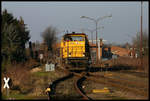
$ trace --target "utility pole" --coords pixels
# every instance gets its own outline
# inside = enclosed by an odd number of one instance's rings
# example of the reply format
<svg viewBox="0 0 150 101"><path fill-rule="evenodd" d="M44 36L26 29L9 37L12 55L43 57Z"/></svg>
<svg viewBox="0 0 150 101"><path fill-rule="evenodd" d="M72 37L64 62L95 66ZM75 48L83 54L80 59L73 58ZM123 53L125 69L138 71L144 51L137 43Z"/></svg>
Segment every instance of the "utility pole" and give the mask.
<svg viewBox="0 0 150 101"><path fill-rule="evenodd" d="M109 17L112 17L112 14L108 16L99 17L98 19L94 19L86 16L82 16L79 18L85 18L91 20L95 23L96 27L96 61L98 64L98 45L97 40L98 42L97 37L97 26L99 21Z"/></svg>
<svg viewBox="0 0 150 101"><path fill-rule="evenodd" d="M142 65L143 67L143 63L142 58L143 58L142 54L143 56L142 51L142 42L143 44L142 40L143 42L142 37L142 33L143 35L142 28L142 22L143 24L142 19L142 15L143 11L142 13L143 7L142 6L143 2L141 0L141 29L140 42L140 54L141 64L139 69L143 69Z"/></svg>

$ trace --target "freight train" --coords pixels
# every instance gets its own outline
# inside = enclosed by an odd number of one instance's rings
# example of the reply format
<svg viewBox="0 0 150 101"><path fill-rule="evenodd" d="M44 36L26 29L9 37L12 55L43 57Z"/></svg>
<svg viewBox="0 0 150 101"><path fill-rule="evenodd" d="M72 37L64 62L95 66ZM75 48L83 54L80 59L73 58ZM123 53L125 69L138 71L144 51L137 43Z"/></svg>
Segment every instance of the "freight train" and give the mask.
<svg viewBox="0 0 150 101"><path fill-rule="evenodd" d="M86 34L84 33L79 33L71 32L73 33L68 33L63 36L61 42L60 54L61 56L62 64L67 65L71 65L70 68L66 68L69 69L86 69L87 66L91 63L90 48L88 38ZM74 68L71 68L72 67Z"/></svg>

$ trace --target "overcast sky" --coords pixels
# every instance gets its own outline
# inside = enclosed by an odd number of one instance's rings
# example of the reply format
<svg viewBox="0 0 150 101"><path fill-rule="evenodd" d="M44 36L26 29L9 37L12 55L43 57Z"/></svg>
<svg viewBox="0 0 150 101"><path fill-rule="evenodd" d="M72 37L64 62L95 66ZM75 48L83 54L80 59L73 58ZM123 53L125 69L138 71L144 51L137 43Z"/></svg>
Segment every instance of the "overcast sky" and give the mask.
<svg viewBox="0 0 150 101"><path fill-rule="evenodd" d="M19 19L20 16L24 17L23 18L25 23L30 31L31 39L29 40L34 41L38 40L38 41L42 42L41 33L49 26L53 26L57 28L59 30L60 36L67 30L70 32L74 31L76 32L80 32L83 30L80 29L95 29L95 23L92 21L88 19L81 19L80 16L87 16L96 19L100 17L112 14L112 18L107 18L99 21L98 23L98 27L103 26L104 26L104 29L102 29L98 30L98 39L102 38L106 40L110 43L114 42L115 43L121 44L127 42L131 43L131 36L135 36L137 31L140 31L140 17L141 13L140 12L141 2L88 2L12 2L8 2L4 1L6 2L2 2L2 10L7 9L9 13L13 13L12 14ZM148 7L149 7L148 2L143 2L143 30L147 30L148 31L149 14ZM84 31L88 36L89 39L91 39L91 33L86 30L84 30ZM95 37L95 31L94 33L94 39Z"/></svg>

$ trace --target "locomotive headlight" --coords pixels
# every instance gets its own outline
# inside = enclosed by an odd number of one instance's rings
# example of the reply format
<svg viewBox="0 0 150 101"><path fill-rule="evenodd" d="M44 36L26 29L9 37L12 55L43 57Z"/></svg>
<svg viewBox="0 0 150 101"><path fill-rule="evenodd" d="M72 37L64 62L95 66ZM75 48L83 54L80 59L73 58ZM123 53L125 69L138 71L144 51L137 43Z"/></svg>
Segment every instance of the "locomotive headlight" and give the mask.
<svg viewBox="0 0 150 101"><path fill-rule="evenodd" d="M69 57L71 57L71 53L69 53Z"/></svg>
<svg viewBox="0 0 150 101"><path fill-rule="evenodd" d="M83 56L85 56L85 53L83 53Z"/></svg>

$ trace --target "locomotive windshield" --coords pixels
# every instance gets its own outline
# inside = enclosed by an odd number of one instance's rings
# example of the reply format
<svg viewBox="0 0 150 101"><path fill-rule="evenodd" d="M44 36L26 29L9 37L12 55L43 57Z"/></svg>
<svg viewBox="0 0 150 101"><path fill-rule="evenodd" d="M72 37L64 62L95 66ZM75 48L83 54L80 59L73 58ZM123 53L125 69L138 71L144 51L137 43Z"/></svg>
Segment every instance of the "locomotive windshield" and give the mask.
<svg viewBox="0 0 150 101"><path fill-rule="evenodd" d="M67 36L63 39L66 41L84 41L84 37L82 36Z"/></svg>
<svg viewBox="0 0 150 101"><path fill-rule="evenodd" d="M80 36L72 36L71 35L72 41L84 41L84 37Z"/></svg>

